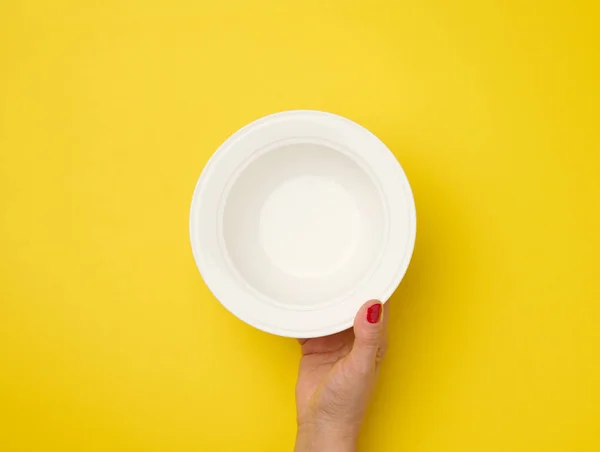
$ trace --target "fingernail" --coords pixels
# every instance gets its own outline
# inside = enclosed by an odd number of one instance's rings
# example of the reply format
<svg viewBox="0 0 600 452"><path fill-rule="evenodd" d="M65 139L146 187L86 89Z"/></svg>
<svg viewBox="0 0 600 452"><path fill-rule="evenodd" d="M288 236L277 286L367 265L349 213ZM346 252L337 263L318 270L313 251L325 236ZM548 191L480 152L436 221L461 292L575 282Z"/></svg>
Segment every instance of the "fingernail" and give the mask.
<svg viewBox="0 0 600 452"><path fill-rule="evenodd" d="M372 324L374 324L378 322L381 316L382 307L381 303L377 303L370 306L367 310L367 321Z"/></svg>

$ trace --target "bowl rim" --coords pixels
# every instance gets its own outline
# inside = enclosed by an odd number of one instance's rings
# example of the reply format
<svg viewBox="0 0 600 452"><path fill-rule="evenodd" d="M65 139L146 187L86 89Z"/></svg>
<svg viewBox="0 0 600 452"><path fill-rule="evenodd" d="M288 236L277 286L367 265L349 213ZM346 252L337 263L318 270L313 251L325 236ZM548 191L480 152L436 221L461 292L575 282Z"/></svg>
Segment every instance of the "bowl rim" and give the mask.
<svg viewBox="0 0 600 452"><path fill-rule="evenodd" d="M243 321L263 331L282 336L301 338L329 335L351 327L359 307L367 300L376 298L386 302L398 286L406 272L413 253L416 236L416 211L413 193L405 173L398 161L386 145L367 129L353 121L335 114L314 110L291 110L265 116L244 126L224 141L210 158L202 171L195 188L191 203L189 227L192 250L196 264L208 288L224 307ZM223 200L239 174L258 154L280 146L278 142L316 142L347 154L366 172L376 185L384 202L386 235L378 264L369 269L368 275L352 294L341 297L337 301L314 307L298 307L270 302L267 296L261 296L235 273L223 244L221 221L224 204Z"/></svg>

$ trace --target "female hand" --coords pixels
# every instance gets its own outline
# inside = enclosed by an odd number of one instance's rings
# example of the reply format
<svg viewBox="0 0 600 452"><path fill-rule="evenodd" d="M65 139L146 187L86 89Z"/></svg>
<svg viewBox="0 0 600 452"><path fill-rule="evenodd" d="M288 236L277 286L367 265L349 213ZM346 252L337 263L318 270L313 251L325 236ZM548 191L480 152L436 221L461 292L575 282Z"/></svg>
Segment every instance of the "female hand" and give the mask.
<svg viewBox="0 0 600 452"><path fill-rule="evenodd" d="M298 429L295 452L355 452L360 426L376 380L378 368L387 347L387 326L382 303L373 299L361 307L355 319L354 328L330 336L301 340L302 352L296 389L296 394Z"/></svg>

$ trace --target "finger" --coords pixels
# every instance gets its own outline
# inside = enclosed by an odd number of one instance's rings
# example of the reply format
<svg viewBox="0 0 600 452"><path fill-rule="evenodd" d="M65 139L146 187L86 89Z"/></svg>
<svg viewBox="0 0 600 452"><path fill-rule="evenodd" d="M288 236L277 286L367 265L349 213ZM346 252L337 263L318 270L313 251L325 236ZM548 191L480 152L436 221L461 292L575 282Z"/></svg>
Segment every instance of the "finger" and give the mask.
<svg viewBox="0 0 600 452"><path fill-rule="evenodd" d="M390 317L390 303L388 302L383 305L382 324L382 328L383 330L381 339L377 353L376 362L378 366L382 360L387 352L388 346L388 325Z"/></svg>
<svg viewBox="0 0 600 452"><path fill-rule="evenodd" d="M375 368L378 356L379 348L384 338L383 305L379 300L370 300L361 307L354 321L354 327L355 341L350 355L360 370L368 372Z"/></svg>

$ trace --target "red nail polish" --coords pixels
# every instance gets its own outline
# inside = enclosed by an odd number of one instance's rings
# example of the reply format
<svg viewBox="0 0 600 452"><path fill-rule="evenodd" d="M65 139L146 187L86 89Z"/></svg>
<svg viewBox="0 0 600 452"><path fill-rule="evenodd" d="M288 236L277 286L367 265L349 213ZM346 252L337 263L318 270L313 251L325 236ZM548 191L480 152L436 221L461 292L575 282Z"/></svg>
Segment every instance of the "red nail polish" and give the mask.
<svg viewBox="0 0 600 452"><path fill-rule="evenodd" d="M372 324L376 323L379 321L382 309L382 305L380 303L376 303L368 308L367 311L367 321Z"/></svg>

